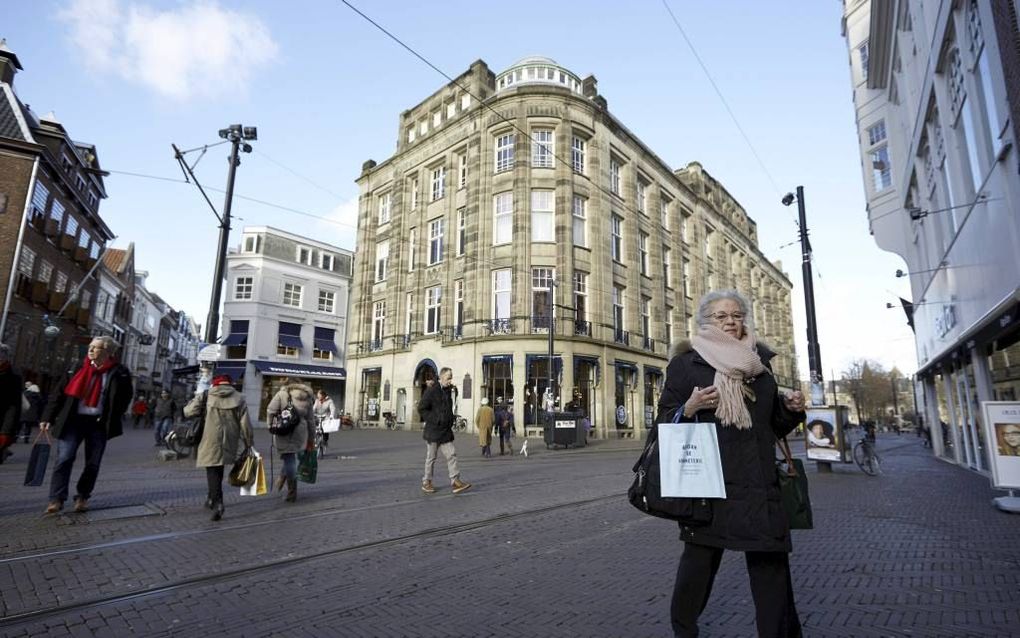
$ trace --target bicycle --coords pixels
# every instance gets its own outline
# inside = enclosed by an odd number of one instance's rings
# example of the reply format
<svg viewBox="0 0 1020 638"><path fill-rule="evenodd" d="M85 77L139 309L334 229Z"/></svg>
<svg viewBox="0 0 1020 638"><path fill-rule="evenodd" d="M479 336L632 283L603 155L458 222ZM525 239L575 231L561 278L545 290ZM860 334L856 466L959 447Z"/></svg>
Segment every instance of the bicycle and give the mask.
<svg viewBox="0 0 1020 638"><path fill-rule="evenodd" d="M455 414L454 417L453 431L466 431L468 423L466 418L462 417L459 415Z"/></svg>
<svg viewBox="0 0 1020 638"><path fill-rule="evenodd" d="M323 427L322 425L327 415L316 415L316 424L314 442L315 447L317 451L318 460L324 458L325 454L325 448L328 446L325 440Z"/></svg>
<svg viewBox="0 0 1020 638"><path fill-rule="evenodd" d="M865 434L853 448L853 458L855 462L860 468L864 472L870 476L876 476L881 472L880 465L880 460L875 450L875 442Z"/></svg>
<svg viewBox="0 0 1020 638"><path fill-rule="evenodd" d="M384 412L383 415L385 426L387 430L392 430L397 429L396 422L396 417L394 413L390 412Z"/></svg>
<svg viewBox="0 0 1020 638"><path fill-rule="evenodd" d="M190 455L192 448L193 447L185 444L182 437L178 435L177 430L186 426L178 426L174 428L166 435L164 439L168 448L176 454L178 458L184 458Z"/></svg>

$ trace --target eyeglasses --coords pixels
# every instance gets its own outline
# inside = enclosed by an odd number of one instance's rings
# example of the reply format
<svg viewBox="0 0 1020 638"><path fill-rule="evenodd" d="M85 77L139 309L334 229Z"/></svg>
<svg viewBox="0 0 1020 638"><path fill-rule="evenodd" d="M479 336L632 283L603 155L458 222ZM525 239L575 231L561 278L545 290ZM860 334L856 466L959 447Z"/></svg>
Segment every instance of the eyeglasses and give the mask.
<svg viewBox="0 0 1020 638"><path fill-rule="evenodd" d="M708 318L719 324L725 323L730 318L739 323L743 322L745 318L745 314L741 312L727 313L720 313L722 312L705 316Z"/></svg>

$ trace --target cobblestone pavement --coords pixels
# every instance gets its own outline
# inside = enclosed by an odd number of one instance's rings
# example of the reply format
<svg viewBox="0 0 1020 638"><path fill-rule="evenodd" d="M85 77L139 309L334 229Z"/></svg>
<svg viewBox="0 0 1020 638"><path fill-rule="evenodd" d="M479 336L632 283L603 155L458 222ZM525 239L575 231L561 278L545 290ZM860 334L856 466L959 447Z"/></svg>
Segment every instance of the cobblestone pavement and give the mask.
<svg viewBox="0 0 1020 638"><path fill-rule="evenodd" d="M473 489L456 496L450 492L442 458L436 463L438 493L427 497L418 489L425 450L419 433L357 430L333 435L331 457L322 460L317 485L300 484L298 502L287 506L278 496L242 497L230 487L225 520L213 524L202 506L205 476L189 461L157 462L149 430L131 430L111 443L89 514L45 517L46 487L21 487L27 445L0 467L0 636L234 635L239 636L669 636L668 602L681 545L674 524L640 515L623 498L640 443L629 441L597 441L584 449L546 450L539 440L529 440L530 455L481 459L473 435L458 436L461 470ZM793 580L806 636L1020 636L1020 518L995 511L987 478L933 459L917 438L886 435L879 442L884 474L870 478L852 466L837 466L832 474L817 474L809 462L816 530L794 532ZM741 555L727 552L702 623L704 637L754 636L753 608ZM261 431L259 450L268 451L268 437Z"/></svg>

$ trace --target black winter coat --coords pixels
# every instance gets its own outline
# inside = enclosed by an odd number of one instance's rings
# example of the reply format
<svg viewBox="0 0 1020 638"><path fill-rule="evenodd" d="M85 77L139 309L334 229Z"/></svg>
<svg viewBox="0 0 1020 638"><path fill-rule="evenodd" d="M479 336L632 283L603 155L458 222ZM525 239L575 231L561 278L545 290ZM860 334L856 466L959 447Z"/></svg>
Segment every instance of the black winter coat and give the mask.
<svg viewBox="0 0 1020 638"><path fill-rule="evenodd" d="M804 413L790 412L782 402L768 363L775 353L758 344L758 353L769 372L757 376L747 384L757 398L753 401L746 399L753 426L744 430L731 426L722 426L716 418L713 410L701 410L693 418L681 417L681 421L712 421L716 424L727 499L711 499L713 514L710 525L698 527L680 526L681 541L739 551L791 551L790 535L775 472L775 445L778 437L783 437L805 419ZM690 397L695 386L703 388L714 384L715 370L685 341L677 347L678 353L669 361L656 423L672 422L675 413Z"/></svg>
<svg viewBox="0 0 1020 638"><path fill-rule="evenodd" d="M22 408L22 377L9 368L0 373L0 434L14 436L19 431Z"/></svg>
<svg viewBox="0 0 1020 638"><path fill-rule="evenodd" d="M100 399L101 410L100 422L105 428L107 441L122 434L122 418L132 400L133 390L131 375L127 368L121 364L116 364L109 372L109 378L102 392ZM78 399L65 394L64 389L78 370L69 370L53 387L40 420L51 424L50 431L54 439L59 439L63 428L77 411Z"/></svg>
<svg viewBox="0 0 1020 638"><path fill-rule="evenodd" d="M437 382L427 389L419 403L418 410L425 423L422 438L428 442L442 444L454 441L453 427L454 419L452 396L452 385L444 388Z"/></svg>

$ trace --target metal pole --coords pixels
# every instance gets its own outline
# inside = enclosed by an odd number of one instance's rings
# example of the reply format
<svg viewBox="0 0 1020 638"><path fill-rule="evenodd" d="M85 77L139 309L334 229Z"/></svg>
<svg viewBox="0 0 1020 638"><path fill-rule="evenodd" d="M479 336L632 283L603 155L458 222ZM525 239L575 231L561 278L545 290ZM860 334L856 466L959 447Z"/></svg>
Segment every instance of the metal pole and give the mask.
<svg viewBox="0 0 1020 638"><path fill-rule="evenodd" d="M798 204L800 235L800 240L802 251L802 273L806 307L809 367L811 379L811 404L817 406L825 404L824 389L820 352L818 340L813 288L813 281L811 265L811 251L808 235L803 186L798 186L796 190Z"/></svg>
<svg viewBox="0 0 1020 638"><path fill-rule="evenodd" d="M547 390L551 400L547 410L547 418L551 418L552 404L554 400L553 387L554 328L554 304L555 296L554 289L555 285L552 281L550 285L549 323L548 330L548 381Z"/></svg>
<svg viewBox="0 0 1020 638"><path fill-rule="evenodd" d="M220 227L219 244L215 268L214 278L206 329L206 343L215 343L218 334L219 322L219 310L224 274L226 256L229 238L231 209L236 170L239 163L238 152L242 137L238 134L232 136L232 143L224 207Z"/></svg>

